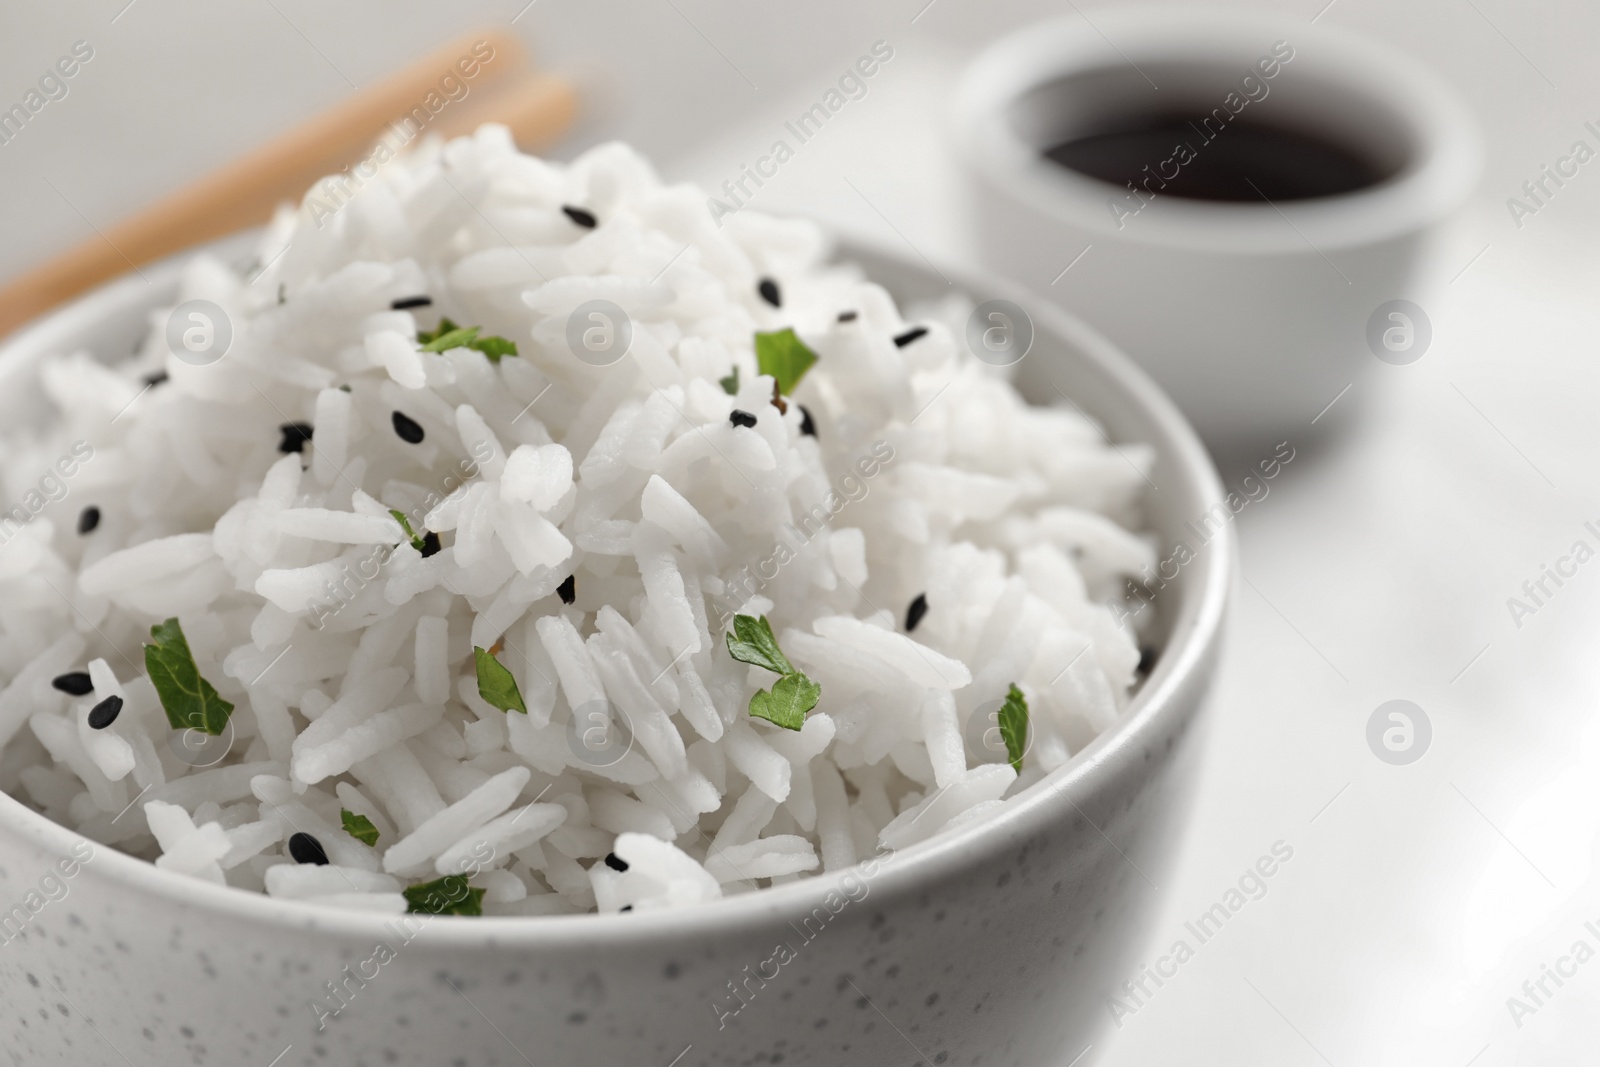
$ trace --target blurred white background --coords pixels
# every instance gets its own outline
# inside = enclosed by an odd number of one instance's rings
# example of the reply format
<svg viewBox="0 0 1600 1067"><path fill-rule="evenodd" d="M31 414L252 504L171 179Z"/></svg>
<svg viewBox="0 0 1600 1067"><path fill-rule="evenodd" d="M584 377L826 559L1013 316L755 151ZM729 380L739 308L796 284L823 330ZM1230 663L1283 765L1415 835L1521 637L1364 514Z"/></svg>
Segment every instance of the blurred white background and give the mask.
<svg viewBox="0 0 1600 1067"><path fill-rule="evenodd" d="M1505 600L1600 523L1599 306L1591 297L1600 271L1600 163L1583 168L1538 215L1515 226L1505 201L1600 119L1600 4L1476 0L1299 0L1252 7L1382 38L1442 74L1470 104L1486 132L1490 155L1477 201L1452 234L1425 305L1434 323L1434 345L1419 363L1387 370L1367 418L1342 424L1334 447L1302 453L1238 521L1245 562L1227 663L1214 707L1206 778L1164 914L1152 925L1150 962L1277 840L1295 851L1268 891L1093 1052L1105 1063L1526 1065L1585 1062L1600 1031L1600 962L1582 967L1535 1012L1514 1021L1505 1001L1582 938L1600 949L1600 886L1592 861L1600 820L1600 735L1592 725L1600 679L1600 563L1582 568L1538 614L1513 623ZM1093 19L1103 4L1026 0L773 3L769 0L516 0L500 3L112 0L90 4L11 0L0 11L0 104L10 106L76 41L89 41L95 56L0 155L0 275L15 273L473 27L513 23L541 65L579 78L590 110L556 155L616 136L637 143L669 176L717 185L756 155L854 59L881 38L896 54L856 101L758 195L756 207L799 211L958 262L971 250L945 136L947 88L965 57L999 34L1047 14ZM1416 701L1433 722L1433 745L1422 761L1401 768L1378 761L1365 744L1368 715L1392 697Z"/></svg>

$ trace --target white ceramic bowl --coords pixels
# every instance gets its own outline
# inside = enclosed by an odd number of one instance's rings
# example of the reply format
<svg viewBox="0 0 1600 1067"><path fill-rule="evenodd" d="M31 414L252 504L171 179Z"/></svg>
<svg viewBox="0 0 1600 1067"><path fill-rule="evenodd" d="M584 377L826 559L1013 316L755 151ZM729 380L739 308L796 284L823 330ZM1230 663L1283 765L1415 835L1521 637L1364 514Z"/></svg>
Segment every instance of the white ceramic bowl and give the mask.
<svg viewBox="0 0 1600 1067"><path fill-rule="evenodd" d="M1118 723L1070 762L982 826L910 847L872 869L829 875L680 911L536 918L424 918L412 933L400 921L270 898L178 876L100 845L83 864L83 838L0 794L0 987L12 1055L27 1065L218 1064L226 1067L579 1065L822 1064L1066 1064L1106 1025L1105 993L1124 977L1183 812L1195 721L1217 661L1236 550L1230 534L1209 543L1158 599L1161 652L1153 673ZM1158 453L1149 518L1167 544L1222 494L1208 456L1174 407L1139 370L1081 323L1015 290L960 281L980 298L1004 297L1032 310L1038 336L1018 370L1025 385L1046 370L1119 441L1148 441ZM173 262L114 283L44 318L0 348L0 416L33 403L32 372L41 354L79 345L115 358L145 330L146 312L175 292ZM921 265L854 245L843 250L902 301L945 295L947 283Z"/></svg>
<svg viewBox="0 0 1600 1067"><path fill-rule="evenodd" d="M1411 58L1363 38L1272 16L1187 9L1095 11L1092 24L1076 14L1028 27L991 44L968 68L957 94L955 132L963 160L976 242L986 263L1085 318L1131 354L1168 391L1212 446L1226 450L1306 439L1324 406L1381 365L1368 340L1368 321L1391 299L1425 300L1418 271L1436 230L1470 195L1481 168L1481 144L1473 122L1450 89ZM1240 118L1315 133L1388 169L1388 178L1352 193L1312 199L1250 203L1183 199L1160 191L1159 172L1182 173L1176 158L1149 160L1151 200L1049 161L1042 149L1154 109L1231 112ZM1219 140L1230 132L1220 121L1206 131ZM1256 66L1265 56L1275 73L1267 79ZM1416 350L1381 357L1401 363ZM1345 407L1363 399L1358 388Z"/></svg>

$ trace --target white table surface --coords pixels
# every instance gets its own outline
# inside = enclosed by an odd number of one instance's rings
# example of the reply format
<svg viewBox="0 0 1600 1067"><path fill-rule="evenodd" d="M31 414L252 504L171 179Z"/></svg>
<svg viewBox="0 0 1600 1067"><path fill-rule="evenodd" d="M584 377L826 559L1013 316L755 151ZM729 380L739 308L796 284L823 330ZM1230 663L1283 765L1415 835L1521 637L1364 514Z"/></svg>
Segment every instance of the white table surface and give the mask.
<svg viewBox="0 0 1600 1067"><path fill-rule="evenodd" d="M1106 1064L1417 1064L1484 1067L1593 1061L1600 993L1600 961L1590 961L1518 1026L1505 1002L1581 938L1600 951L1600 886L1592 860L1600 823L1600 738L1593 724L1599 670L1600 558L1517 628L1505 604L1530 579L1600 521L1600 342L1595 236L1600 230L1600 163L1518 230L1503 202L1600 116L1600 67L1591 57L1600 7L1569 2L1525 9L1508 0L1317 0L1271 4L1274 11L1382 36L1443 71L1480 114L1492 148L1480 199L1441 252L1438 290L1424 301L1436 329L1432 350L1413 366L1382 368L1369 417L1347 426L1333 448L1301 454L1237 522L1245 564L1192 829L1152 935L1148 963L1279 839L1294 847L1293 861L1095 1054ZM778 4L704 0L551 0L453 4L282 1L221 6L168 0L109 0L91 5L8 4L0 17L0 99L10 100L77 38L98 48L69 95L0 154L0 203L8 204L0 272L11 272L291 122L330 104L405 56L473 24L516 21L552 65L581 73L600 109L565 147L623 135L656 154L666 175L717 185L754 157L873 39L891 40L897 55L856 100L762 190L756 206L805 213L959 262L972 252L942 127L944 93L962 55L1003 28L1036 14L1075 9L1041 0ZM1391 697L1416 701L1433 722L1433 745L1421 762L1399 768L1378 761L1364 741L1367 716Z"/></svg>

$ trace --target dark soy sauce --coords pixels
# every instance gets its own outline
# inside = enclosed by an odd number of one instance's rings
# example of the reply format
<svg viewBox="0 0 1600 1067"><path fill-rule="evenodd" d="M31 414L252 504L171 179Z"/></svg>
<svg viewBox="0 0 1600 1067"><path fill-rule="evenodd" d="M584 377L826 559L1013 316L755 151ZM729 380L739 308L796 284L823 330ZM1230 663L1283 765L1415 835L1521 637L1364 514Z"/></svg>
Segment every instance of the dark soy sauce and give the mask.
<svg viewBox="0 0 1600 1067"><path fill-rule="evenodd" d="M1128 128L1100 132L1061 143L1044 150L1045 157L1066 168L1127 190L1127 182L1157 195L1209 201L1247 202L1303 200L1351 193L1376 184L1387 176L1376 164L1345 147L1314 134L1261 123L1237 115L1221 129L1207 114L1154 116Z"/></svg>

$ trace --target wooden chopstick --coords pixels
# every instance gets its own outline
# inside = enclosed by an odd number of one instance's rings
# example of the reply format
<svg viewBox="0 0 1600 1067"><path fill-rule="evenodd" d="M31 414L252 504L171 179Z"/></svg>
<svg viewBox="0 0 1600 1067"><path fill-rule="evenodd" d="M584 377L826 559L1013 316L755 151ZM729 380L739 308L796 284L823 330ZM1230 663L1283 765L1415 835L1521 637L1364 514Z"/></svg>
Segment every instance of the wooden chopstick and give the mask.
<svg viewBox="0 0 1600 1067"><path fill-rule="evenodd" d="M577 114L578 97L573 84L565 78L547 74L529 73L512 80L502 81L481 95L470 96L459 110L444 112L436 131L447 138L470 133L485 122L501 123L509 128L516 143L524 149L533 149L551 143L571 125Z"/></svg>
<svg viewBox="0 0 1600 1067"><path fill-rule="evenodd" d="M421 133L459 134L485 121L505 121L523 147L535 147L554 138L571 122L577 106L572 86L552 76L528 74L521 42L509 34L483 31L450 44L304 124L280 136L0 287L0 335L103 281L183 249L268 220L279 201L297 201L316 179L356 162L380 135L408 116Z"/></svg>

